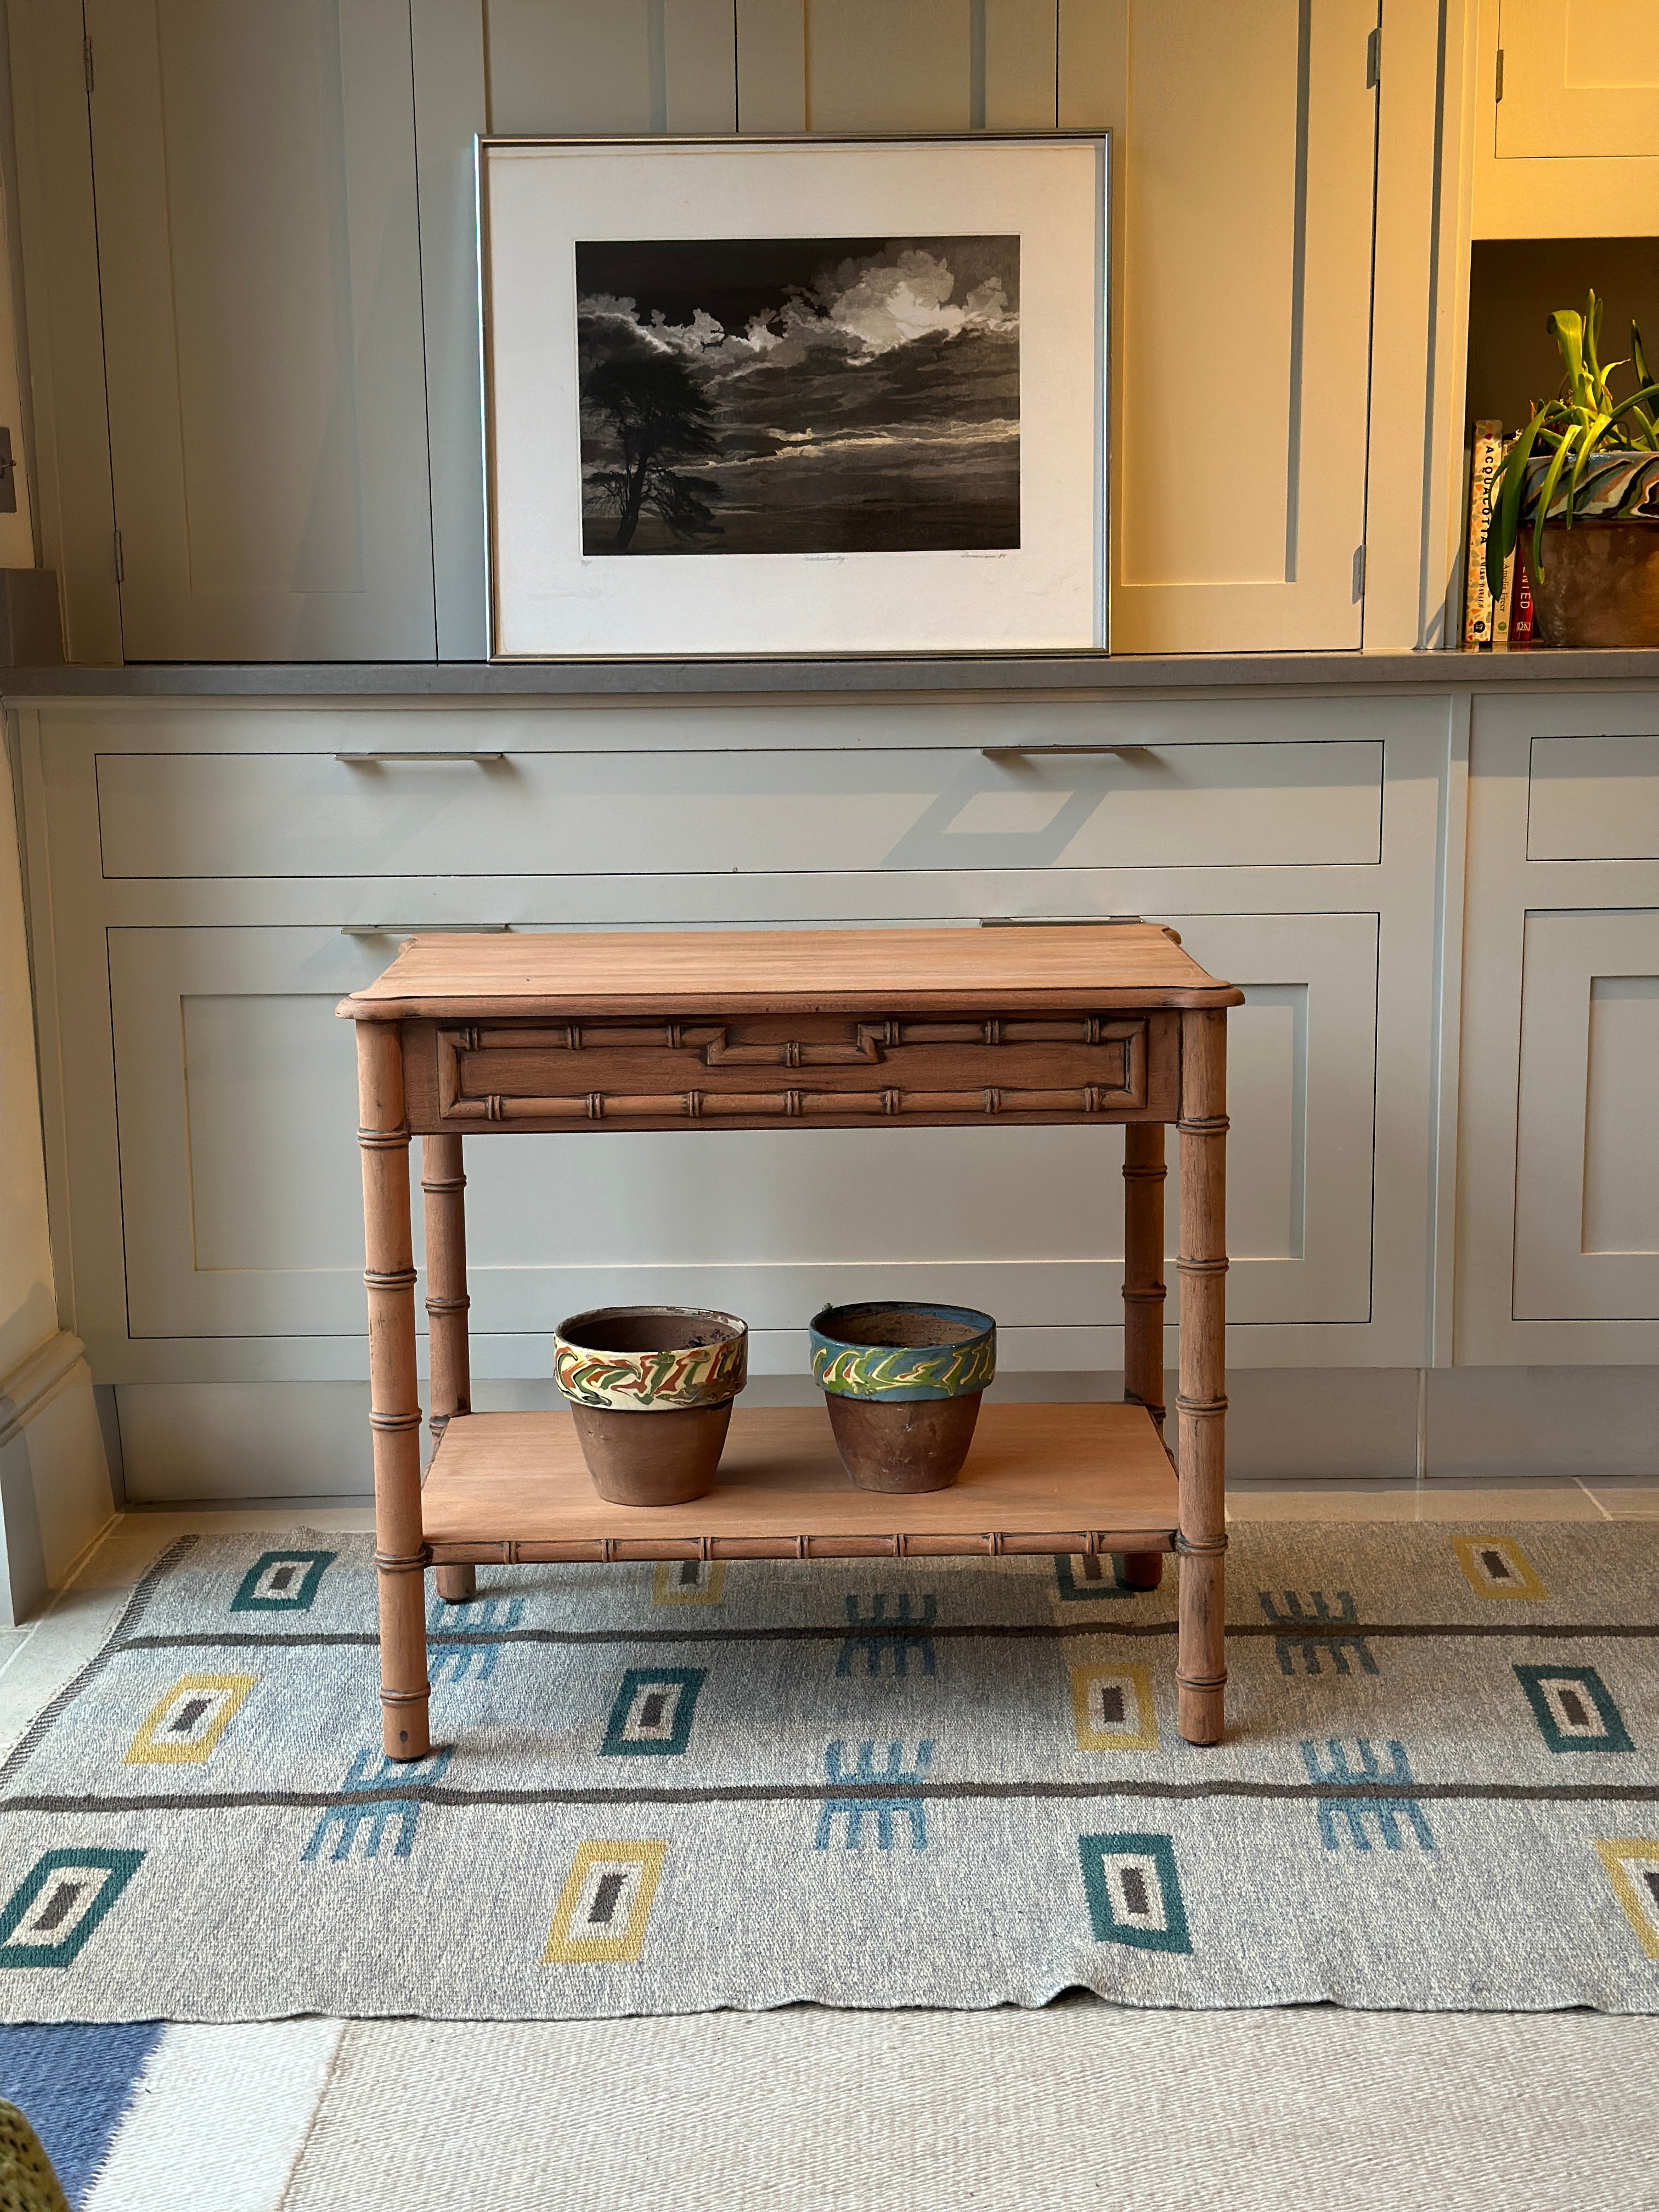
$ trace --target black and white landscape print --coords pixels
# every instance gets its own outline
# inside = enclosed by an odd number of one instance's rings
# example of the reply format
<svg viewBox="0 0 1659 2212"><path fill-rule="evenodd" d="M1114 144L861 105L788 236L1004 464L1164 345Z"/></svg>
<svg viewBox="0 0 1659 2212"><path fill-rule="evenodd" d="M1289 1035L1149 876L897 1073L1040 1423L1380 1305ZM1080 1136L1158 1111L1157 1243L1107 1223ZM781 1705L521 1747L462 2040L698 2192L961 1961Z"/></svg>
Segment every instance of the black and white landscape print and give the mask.
<svg viewBox="0 0 1659 2212"><path fill-rule="evenodd" d="M795 554L1017 549L1019 544L1018 238L958 237L578 243L575 249L581 409L583 550L588 556L689 553Z"/></svg>

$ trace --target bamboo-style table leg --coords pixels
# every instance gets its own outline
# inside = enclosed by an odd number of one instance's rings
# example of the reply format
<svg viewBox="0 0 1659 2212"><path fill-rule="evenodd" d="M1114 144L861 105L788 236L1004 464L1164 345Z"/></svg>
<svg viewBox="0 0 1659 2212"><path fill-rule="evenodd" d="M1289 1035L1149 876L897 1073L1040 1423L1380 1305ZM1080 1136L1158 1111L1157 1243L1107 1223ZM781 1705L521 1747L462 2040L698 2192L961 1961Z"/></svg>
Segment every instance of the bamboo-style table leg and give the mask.
<svg viewBox="0 0 1659 2212"><path fill-rule="evenodd" d="M1223 1737L1225 1671L1224 1559L1224 1286L1227 1265L1225 1236L1225 1012L1188 1011L1182 1015L1180 1251L1181 1293L1177 1451L1180 1508L1177 1681L1179 1731L1188 1742L1216 1743Z"/></svg>
<svg viewBox="0 0 1659 2212"><path fill-rule="evenodd" d="M364 1193L368 1296L384 1741L387 1757L396 1759L422 1759L429 1750L425 1607L426 1550L422 1522L416 1347L408 1153L400 1030L396 1022L360 1020L356 1023L360 1095L360 1129Z"/></svg>
<svg viewBox="0 0 1659 2212"><path fill-rule="evenodd" d="M1158 1122L1131 1122L1125 1126L1125 1256L1123 1280L1125 1398L1146 1406L1162 1437L1164 1422L1164 1285L1163 1275L1165 1164L1164 1126ZM1124 1555L1123 1578L1131 1589L1152 1589L1160 1586L1164 1555L1155 1552Z"/></svg>
<svg viewBox="0 0 1659 2212"><path fill-rule="evenodd" d="M470 1357L465 1219L463 1140L459 1133L425 1136L422 1139L430 1368L431 1407L428 1424L435 1448L453 1415L470 1412ZM437 1566L434 1573L439 1597L451 1604L468 1602L477 1596L476 1568L470 1564Z"/></svg>

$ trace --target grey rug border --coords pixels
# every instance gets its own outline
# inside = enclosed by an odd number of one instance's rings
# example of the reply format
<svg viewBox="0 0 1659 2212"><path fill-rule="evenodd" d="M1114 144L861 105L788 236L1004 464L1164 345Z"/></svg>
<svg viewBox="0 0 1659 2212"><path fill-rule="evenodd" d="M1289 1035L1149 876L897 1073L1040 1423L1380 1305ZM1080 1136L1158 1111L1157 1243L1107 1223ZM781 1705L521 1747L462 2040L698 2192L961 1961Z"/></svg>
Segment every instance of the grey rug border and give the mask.
<svg viewBox="0 0 1659 2212"><path fill-rule="evenodd" d="M163 1549L134 1587L128 1601L92 1656L72 1678L41 1707L0 1764L0 1782L4 1782L31 1757L60 1716L110 1662L130 1629L143 1617L167 1572L202 1540L199 1534L185 1534Z"/></svg>

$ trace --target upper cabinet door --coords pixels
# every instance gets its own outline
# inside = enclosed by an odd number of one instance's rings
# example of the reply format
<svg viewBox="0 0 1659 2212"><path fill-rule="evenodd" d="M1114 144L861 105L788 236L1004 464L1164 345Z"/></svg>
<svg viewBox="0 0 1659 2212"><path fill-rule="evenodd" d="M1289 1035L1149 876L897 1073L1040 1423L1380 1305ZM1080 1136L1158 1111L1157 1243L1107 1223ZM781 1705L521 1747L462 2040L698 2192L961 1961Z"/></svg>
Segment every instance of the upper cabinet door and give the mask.
<svg viewBox="0 0 1659 2212"><path fill-rule="evenodd" d="M1502 0L1498 33L1503 57L1502 91L1497 111L1496 152L1498 158L1556 157L1605 159L1659 155L1659 40L1653 0Z"/></svg>
<svg viewBox="0 0 1659 2212"><path fill-rule="evenodd" d="M133 660L428 659L434 638L409 4L405 0L86 0L93 63L93 143L125 650Z"/></svg>
<svg viewBox="0 0 1659 2212"><path fill-rule="evenodd" d="M739 127L745 131L846 134L1054 129L1056 120L1058 0L736 0Z"/></svg>
<svg viewBox="0 0 1659 2212"><path fill-rule="evenodd" d="M1115 129L1112 648L1121 652L1352 648L1361 643L1376 116L1367 47L1378 15L1373 0L1062 0L1060 122L1106 121Z"/></svg>
<svg viewBox="0 0 1659 2212"><path fill-rule="evenodd" d="M1477 0L1474 89L1476 108L1468 155L1472 235L1479 238L1648 237L1654 232L1659 197L1659 45L1656 45L1654 0Z"/></svg>
<svg viewBox="0 0 1659 2212"><path fill-rule="evenodd" d="M490 0L483 12L489 131L504 136L731 132L736 125L733 0ZM457 13L456 0L440 3Z"/></svg>

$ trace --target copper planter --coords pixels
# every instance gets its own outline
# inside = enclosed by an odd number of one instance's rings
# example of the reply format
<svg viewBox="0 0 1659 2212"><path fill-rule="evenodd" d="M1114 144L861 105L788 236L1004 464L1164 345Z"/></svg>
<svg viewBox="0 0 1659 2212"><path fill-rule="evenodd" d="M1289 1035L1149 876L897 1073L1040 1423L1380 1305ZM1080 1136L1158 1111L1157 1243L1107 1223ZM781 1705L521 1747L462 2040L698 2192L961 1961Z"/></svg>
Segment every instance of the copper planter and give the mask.
<svg viewBox="0 0 1659 2212"><path fill-rule="evenodd" d="M1544 573L1540 574L1534 564L1531 529L1522 530L1520 546L1534 603L1534 639L1542 645L1566 647L1659 647L1659 520L1588 520L1573 524L1549 522L1544 531Z"/></svg>

